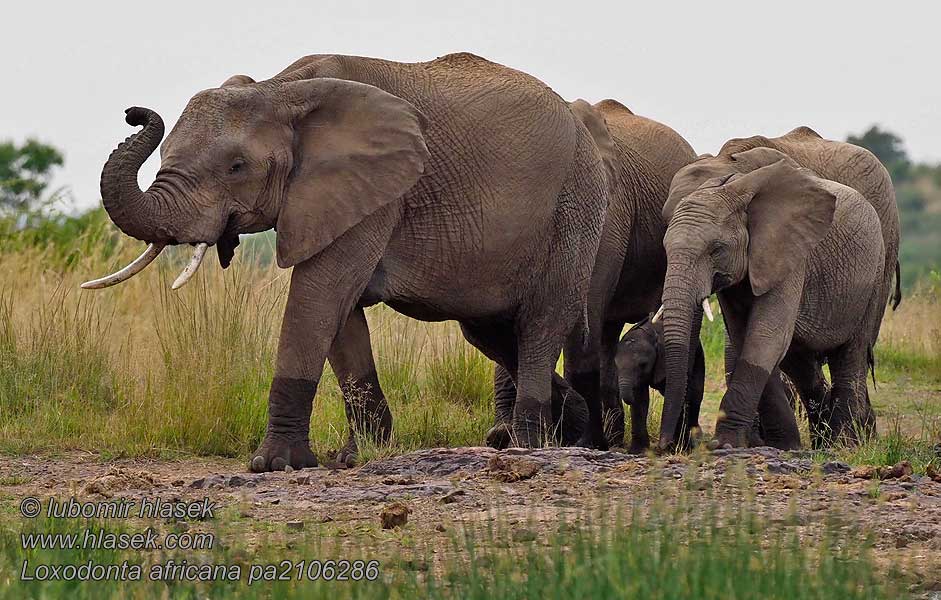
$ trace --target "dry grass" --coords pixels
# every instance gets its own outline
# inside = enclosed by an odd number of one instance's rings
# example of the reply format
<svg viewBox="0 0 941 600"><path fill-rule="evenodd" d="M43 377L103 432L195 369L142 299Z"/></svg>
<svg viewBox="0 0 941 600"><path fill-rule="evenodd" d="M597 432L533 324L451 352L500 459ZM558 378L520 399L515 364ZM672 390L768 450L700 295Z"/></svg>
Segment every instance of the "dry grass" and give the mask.
<svg viewBox="0 0 941 600"><path fill-rule="evenodd" d="M264 434L267 395L289 274L255 258L255 253L270 256L270 248L241 249L232 268L223 272L211 257L191 284L179 292L169 292L169 284L187 258L186 248L173 250L135 279L104 291L79 291L78 283L123 265L140 251L141 245L125 238L106 238L92 228L63 261L61 248L26 246L0 252L0 430L0 449L12 452L80 448L113 454L162 455L181 453L247 456ZM463 340L456 323L418 323L381 306L367 310L380 379L397 421L392 444L382 448L365 445L364 458L424 447L480 444L492 418L492 364ZM887 315L877 353L880 389L872 392L884 431L897 431L927 443L937 430L941 354L938 310L941 286L933 285L907 297L898 312ZM346 440L346 420L336 379L327 367L315 404L311 435L314 451L321 455L340 446ZM708 382L702 424L711 425L723 386L721 323L704 326ZM651 419L655 423L660 404L653 405Z"/></svg>

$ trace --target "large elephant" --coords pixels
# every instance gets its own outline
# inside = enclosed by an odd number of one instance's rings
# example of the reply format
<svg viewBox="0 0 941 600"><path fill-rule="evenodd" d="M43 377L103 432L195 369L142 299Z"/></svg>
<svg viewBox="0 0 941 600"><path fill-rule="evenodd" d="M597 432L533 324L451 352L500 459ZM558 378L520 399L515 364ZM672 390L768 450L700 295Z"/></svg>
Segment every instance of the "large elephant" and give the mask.
<svg viewBox="0 0 941 600"><path fill-rule="evenodd" d="M607 99L592 105L582 101L573 102L573 109L593 134L608 167L610 203L591 281L588 309L589 337L586 344L579 330L574 331L564 346L565 378L587 403L589 415L589 429L578 443L602 448L624 445L624 414L618 391L614 360L617 343L624 325L642 320L659 305L666 265L662 240L666 227L662 214L672 179L678 170L695 159L695 153L683 137L666 125L635 114L616 100ZM498 365L495 380L496 417L494 426L487 435L487 443L495 448L508 445L516 392L509 377L501 374Z"/></svg>
<svg viewBox="0 0 941 600"><path fill-rule="evenodd" d="M887 172L869 152L852 145L826 141L807 128L800 128L778 139L759 137L729 141L716 157L704 157L677 173L664 212L670 223L664 241L669 262L663 294L664 341L667 354L667 389L661 427L660 448L670 447L684 397L690 331L699 328L693 311L710 293L717 292L730 342L727 347L728 388L722 400L715 434L718 445L745 446L756 413L760 413L767 442L782 448L800 445L797 425L776 371L783 370L795 384L806 405L816 445L834 439L853 441L874 431L875 425L866 387L866 375L897 262L898 232L897 209ZM834 387L828 391L820 366L824 360L829 362Z"/></svg>
<svg viewBox="0 0 941 600"><path fill-rule="evenodd" d="M393 421L378 381L363 308L381 302L418 320L458 320L467 339L510 373L518 390L512 424L519 445L539 446L552 422L553 367L567 335L585 325L588 287L608 205L605 165L591 133L566 102L536 78L463 52L422 63L401 63L361 57L321 55L302 58L271 79L259 82L240 75L194 96L161 147L161 168L148 191L137 186L137 169L162 140L163 124L153 111L135 108L127 114L128 123L144 127L114 150L102 172L101 191L107 212L122 231L154 245L142 259L116 275L89 284L102 287L137 271L166 244L197 244L196 255L178 285L194 271L207 245L217 244L222 265L227 267L239 234L277 228L277 264L293 270L270 395L267 434L249 464L254 472L315 465L308 438L312 402L327 358L343 387L352 434L337 458L343 463L356 453L354 429L386 439Z"/></svg>

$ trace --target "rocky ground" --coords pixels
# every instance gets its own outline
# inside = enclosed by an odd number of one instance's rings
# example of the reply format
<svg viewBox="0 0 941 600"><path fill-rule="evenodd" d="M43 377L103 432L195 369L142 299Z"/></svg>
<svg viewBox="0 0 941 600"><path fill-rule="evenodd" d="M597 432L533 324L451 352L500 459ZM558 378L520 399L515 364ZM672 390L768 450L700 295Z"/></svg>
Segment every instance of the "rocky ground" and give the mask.
<svg viewBox="0 0 941 600"><path fill-rule="evenodd" d="M889 575L903 573L927 593L941 588L941 475L915 476L905 463L887 469L857 468L835 461L814 463L806 454L781 452L773 449L723 450L697 456L654 458L576 448L498 451L477 447L421 450L347 470L320 468L265 474L246 473L242 462L221 459L151 460L103 460L93 454L69 454L54 456L0 457L0 491L8 518L20 518L16 507L22 497L74 496L91 500L110 498L212 499L224 508L219 526L248 546L265 536L288 536L314 532L330 545L368 557L373 552L411 568L430 569L452 546L455 532L499 521L509 532L510 543L537 540L547 532L557 530L560 521L578 522L601 506L644 509L658 502L691 501L707 497L729 505L749 499L767 519L811 537L821 534L836 519L847 529L873 535L877 563ZM210 525L194 522L195 529Z"/></svg>

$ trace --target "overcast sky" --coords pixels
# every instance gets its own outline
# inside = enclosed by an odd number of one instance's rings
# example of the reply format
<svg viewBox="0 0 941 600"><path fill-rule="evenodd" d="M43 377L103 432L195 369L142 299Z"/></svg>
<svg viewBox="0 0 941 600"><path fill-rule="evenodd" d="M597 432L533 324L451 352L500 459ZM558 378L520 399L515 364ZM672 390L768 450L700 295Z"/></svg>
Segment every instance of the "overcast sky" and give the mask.
<svg viewBox="0 0 941 600"><path fill-rule="evenodd" d="M364 2L324 0L253 2L147 1L50 3L39 0L11 0L4 5L0 36L3 85L0 94L0 139L35 136L64 150L67 162L54 184L70 186L78 208L99 203L98 180L101 167L113 147L133 130L123 122L123 109L134 104L154 108L172 126L191 95L239 72L265 79L306 53L341 53L410 61L428 60L454 51L469 51L537 76L567 99L618 99L636 112L671 125L700 152L715 152L726 138L762 133L776 136L804 123L828 138L841 139L876 122L901 135L913 159L941 161L941 31L935 3L899 2L870 7L861 2L789 1L776 4L700 2L687 6L658 0L642 2L458 2L453 0ZM142 185L147 185L158 164L153 156L141 173Z"/></svg>

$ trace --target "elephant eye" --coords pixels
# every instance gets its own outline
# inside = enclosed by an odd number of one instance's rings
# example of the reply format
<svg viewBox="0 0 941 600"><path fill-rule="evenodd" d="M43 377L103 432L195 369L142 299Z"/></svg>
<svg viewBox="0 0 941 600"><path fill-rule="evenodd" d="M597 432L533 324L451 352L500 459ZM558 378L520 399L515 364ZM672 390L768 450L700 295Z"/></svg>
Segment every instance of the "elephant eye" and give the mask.
<svg viewBox="0 0 941 600"><path fill-rule="evenodd" d="M245 165L245 161L242 159L236 159L229 168L229 173L232 174L238 173L244 169Z"/></svg>

